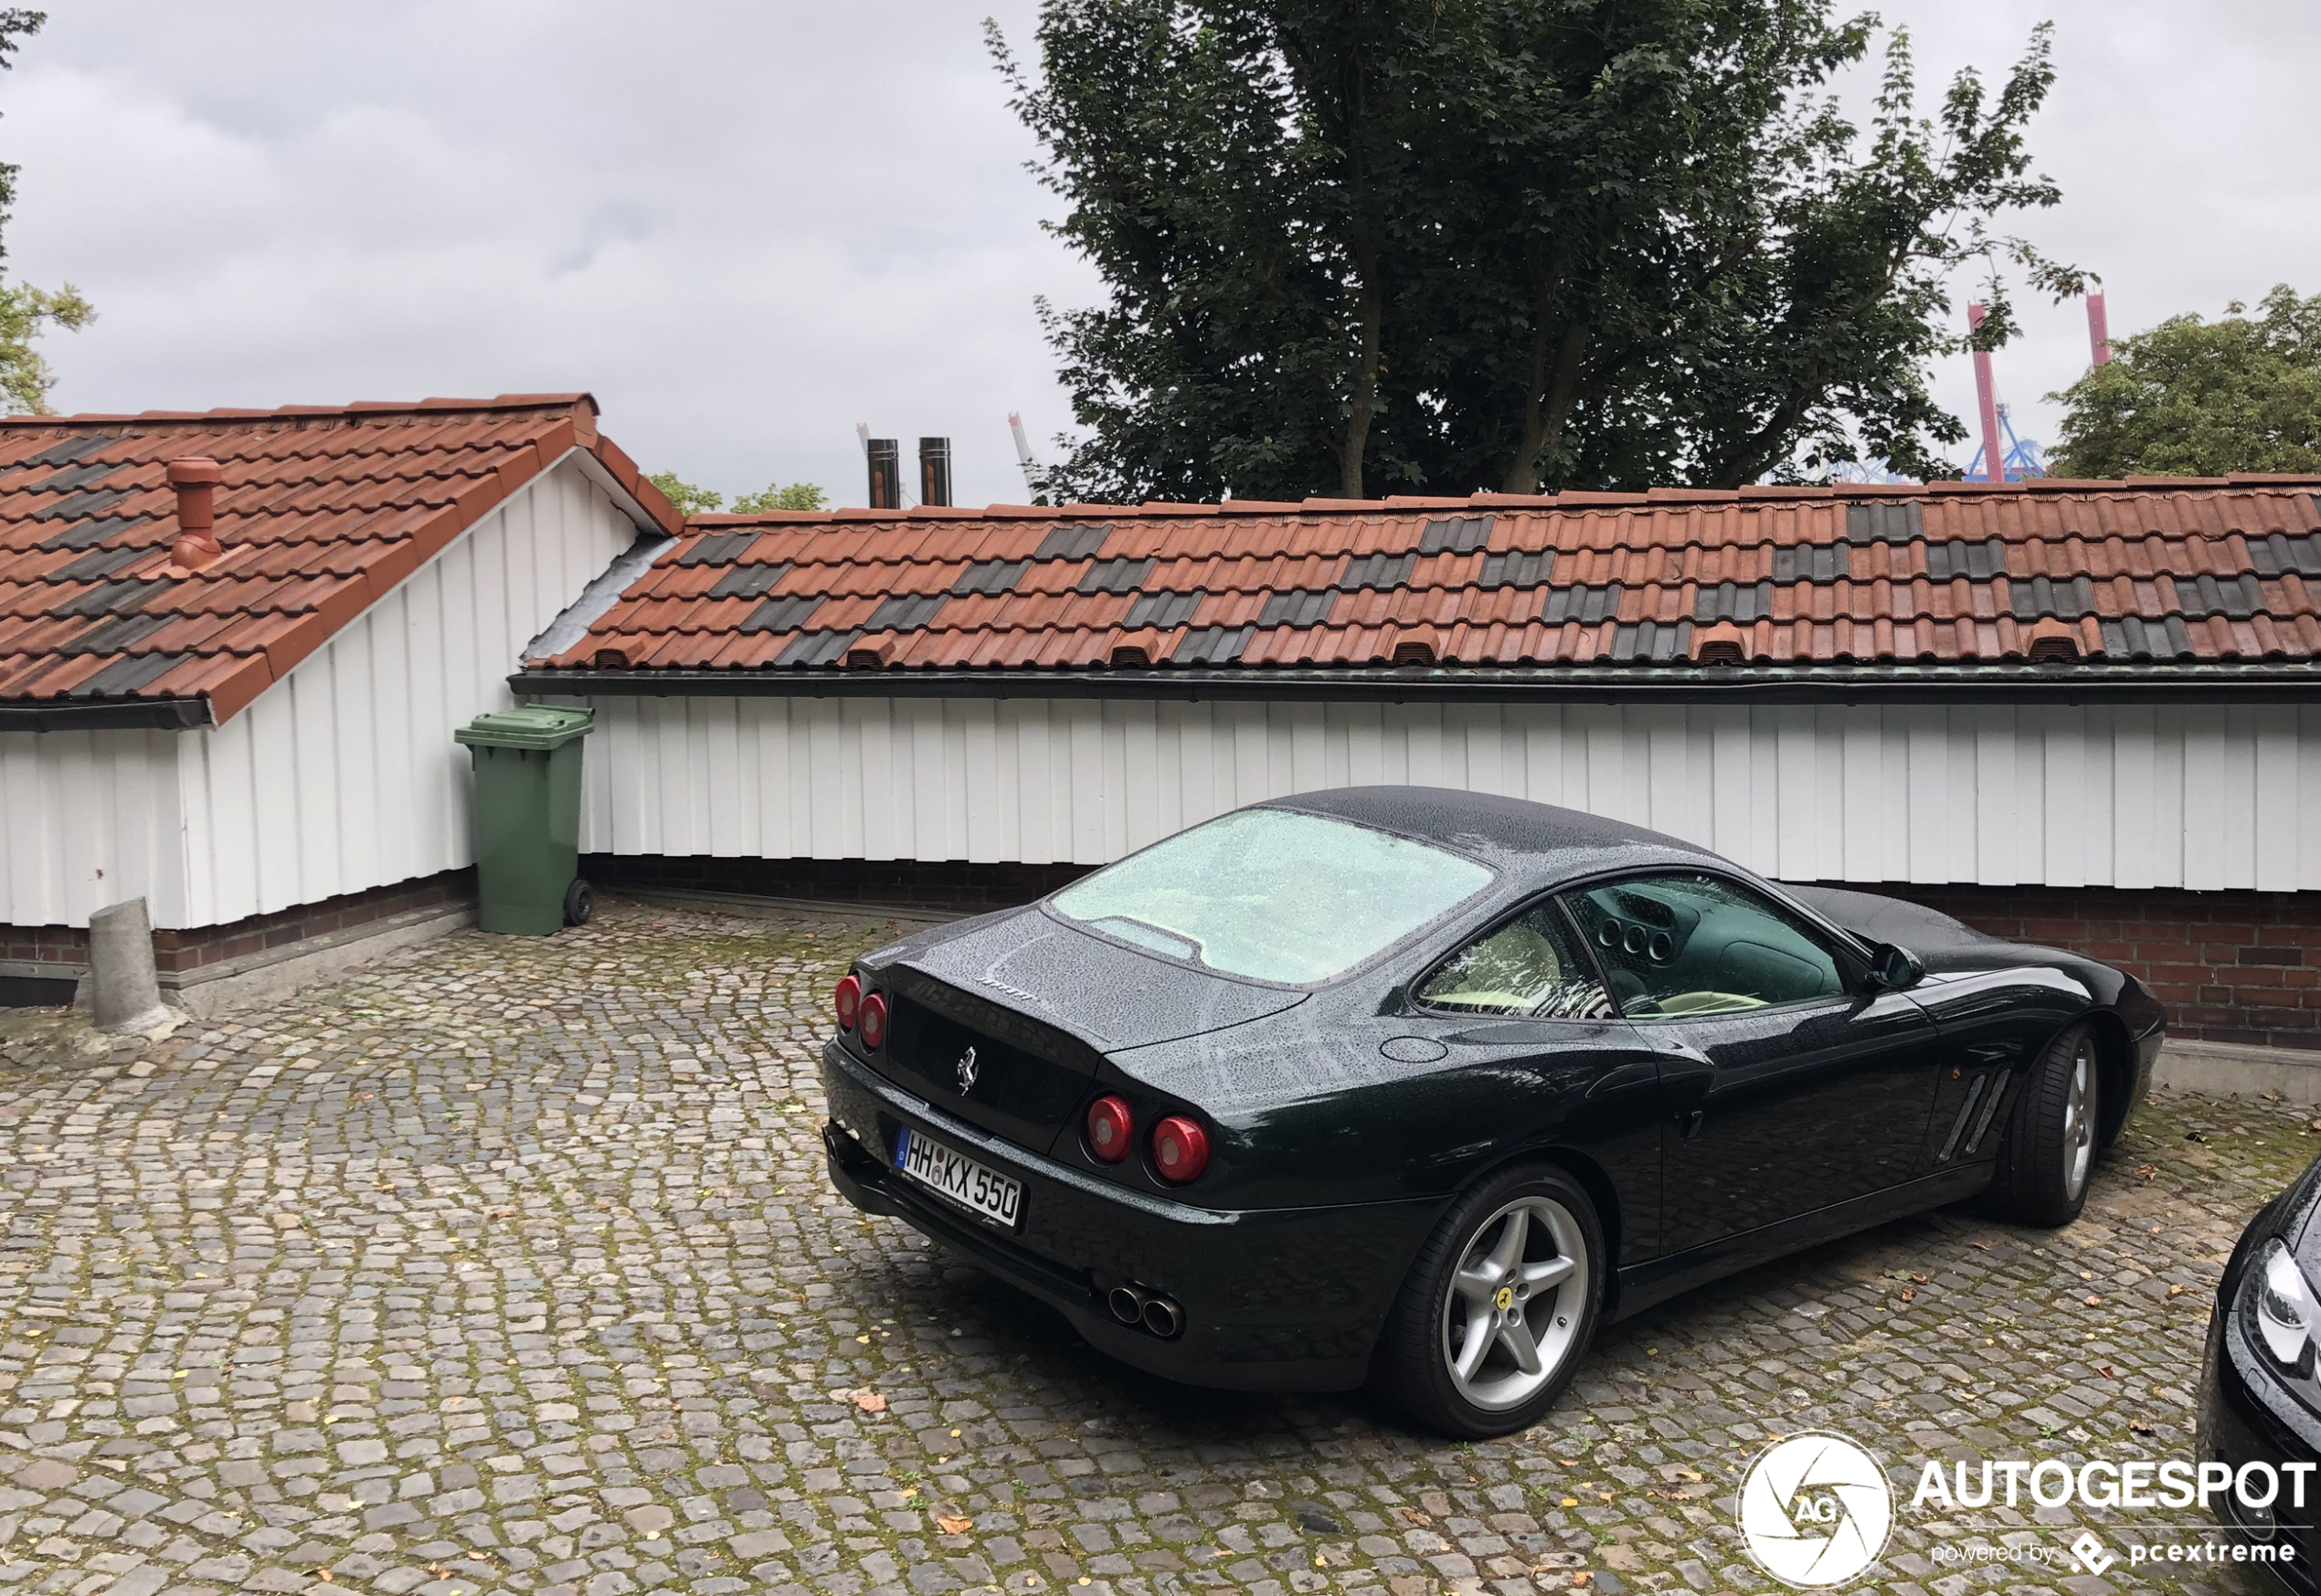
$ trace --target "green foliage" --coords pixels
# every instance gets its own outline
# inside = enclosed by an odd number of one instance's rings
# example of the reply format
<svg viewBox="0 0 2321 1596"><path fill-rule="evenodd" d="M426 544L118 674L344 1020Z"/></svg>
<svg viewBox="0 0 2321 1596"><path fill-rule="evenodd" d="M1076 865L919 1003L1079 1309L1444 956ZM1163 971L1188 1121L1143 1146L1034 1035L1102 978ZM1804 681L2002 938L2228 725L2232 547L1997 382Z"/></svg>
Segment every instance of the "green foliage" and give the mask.
<svg viewBox="0 0 2321 1596"><path fill-rule="evenodd" d="M96 312L69 282L55 292L25 284L0 284L0 393L16 414L50 414L47 393L56 380L47 362L33 346L33 340L50 325L76 331L96 319Z"/></svg>
<svg viewBox="0 0 2321 1596"><path fill-rule="evenodd" d="M755 514L771 511L813 511L826 508L826 494L820 485L801 482L787 484L772 483L759 492L738 495L728 509L731 513ZM672 471L662 471L648 477L684 516L727 509L724 494L683 481Z"/></svg>
<svg viewBox="0 0 2321 1596"><path fill-rule="evenodd" d="M32 342L51 326L76 331L96 319L93 306L69 282L58 291L46 291L26 284L0 284L0 394L17 413L48 414L47 395L56 377ZM12 66L9 58L46 23L46 14L24 9L0 9L0 70ZM9 220L19 167L12 164L0 164L0 225Z"/></svg>
<svg viewBox="0 0 2321 1596"><path fill-rule="evenodd" d="M2321 473L2321 294L2304 300L2284 283L2266 294L2254 319L2235 301L2220 321L2206 323L2196 313L2173 317L2141 333L2114 342L2113 358L2051 398L2065 404L2061 447L2051 458L2051 472L2061 477L2114 478L2134 474L2216 476L2236 471Z"/></svg>
<svg viewBox="0 0 2321 1596"><path fill-rule="evenodd" d="M732 513L748 514L772 511L819 511L827 507L825 491L817 484L800 482L789 484L770 484L760 492L737 496L732 506Z"/></svg>
<svg viewBox="0 0 2321 1596"><path fill-rule="evenodd" d="M724 506L725 499L722 493L684 482L673 471L666 470L650 474L647 479L665 495L681 515L689 516L698 513L717 512Z"/></svg>
<svg viewBox="0 0 2321 1596"><path fill-rule="evenodd" d="M2014 330L1998 266L2011 259L2048 291L2076 291L2082 280L1990 228L1999 212L2056 203L2054 185L2031 175L2021 131L2052 83L2044 28L1994 98L1972 71L1955 79L1933 118L1917 116L1906 37L1888 41L1882 86L1866 132L1826 98L1829 75L1868 51L1870 20L1835 21L1817 0L1045 0L1037 81L986 25L1013 108L1045 147L1037 173L1066 203L1055 232L1098 268L1108 291L1099 306L1040 310L1086 437L1051 475L1052 495L1131 500L1633 486L1679 481L1729 487L1773 473L1818 472L1866 448L1906 472L1945 474L1935 449L1965 436L1926 389L1927 359L1955 347L1945 280L1969 259L1992 267L1991 345Z"/></svg>

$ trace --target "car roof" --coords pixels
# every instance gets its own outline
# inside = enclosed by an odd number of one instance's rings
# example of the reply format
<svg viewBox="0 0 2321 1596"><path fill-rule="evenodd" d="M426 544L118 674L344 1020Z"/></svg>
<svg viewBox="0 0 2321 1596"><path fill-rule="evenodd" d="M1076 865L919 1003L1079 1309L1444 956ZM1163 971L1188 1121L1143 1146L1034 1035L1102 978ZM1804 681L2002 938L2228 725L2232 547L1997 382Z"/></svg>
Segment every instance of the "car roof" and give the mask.
<svg viewBox="0 0 2321 1596"><path fill-rule="evenodd" d="M1269 800L1263 806L1334 818L1442 844L1475 856L1502 872L1503 886L1527 889L1606 870L1712 862L1729 870L1738 868L1704 849L1648 830L1586 812L1510 797L1448 788L1405 786L1371 786L1308 792Z"/></svg>

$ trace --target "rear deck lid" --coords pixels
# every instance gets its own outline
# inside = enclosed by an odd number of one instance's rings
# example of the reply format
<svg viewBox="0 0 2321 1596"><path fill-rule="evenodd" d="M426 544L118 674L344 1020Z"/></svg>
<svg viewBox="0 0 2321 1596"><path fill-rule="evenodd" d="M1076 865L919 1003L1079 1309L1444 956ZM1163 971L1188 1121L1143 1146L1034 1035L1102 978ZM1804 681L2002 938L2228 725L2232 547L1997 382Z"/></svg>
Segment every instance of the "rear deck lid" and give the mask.
<svg viewBox="0 0 2321 1596"><path fill-rule="evenodd" d="M961 1118L1028 1148L1044 1150L1073 1123L1103 1054L1235 1026L1295 1006L1304 993L1222 978L1084 933L1032 908L975 926L956 937L911 950L872 972L890 1005L889 1037L875 1066L892 1081Z"/></svg>

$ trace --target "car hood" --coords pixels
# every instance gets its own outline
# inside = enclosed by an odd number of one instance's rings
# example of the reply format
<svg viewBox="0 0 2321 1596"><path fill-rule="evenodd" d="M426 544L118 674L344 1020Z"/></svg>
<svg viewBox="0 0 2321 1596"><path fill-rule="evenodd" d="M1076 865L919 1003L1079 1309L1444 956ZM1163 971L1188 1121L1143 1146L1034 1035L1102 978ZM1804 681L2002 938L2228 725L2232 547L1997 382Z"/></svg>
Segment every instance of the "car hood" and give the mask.
<svg viewBox="0 0 2321 1596"><path fill-rule="evenodd" d="M1289 1009L1304 1000L1306 993L1224 978L1085 932L1034 905L968 921L906 939L863 961L878 972L898 967L1071 1035L1097 1052L1108 1053L1223 1030Z"/></svg>

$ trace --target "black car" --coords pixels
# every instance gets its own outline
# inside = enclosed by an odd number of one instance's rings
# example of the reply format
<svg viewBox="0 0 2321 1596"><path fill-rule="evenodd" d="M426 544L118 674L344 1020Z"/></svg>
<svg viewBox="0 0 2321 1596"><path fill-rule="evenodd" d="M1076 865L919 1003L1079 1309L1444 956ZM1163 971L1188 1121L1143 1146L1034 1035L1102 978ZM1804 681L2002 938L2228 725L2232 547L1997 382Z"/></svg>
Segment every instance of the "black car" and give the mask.
<svg viewBox="0 0 2321 1596"><path fill-rule="evenodd" d="M1595 816L1509 798L1416 787L1368 787L1303 795L1241 809L1160 842L1031 905L921 933L860 959L835 995L839 1031L823 1050L831 1177L860 1209L901 1217L1062 1310L1093 1344L1129 1363L1183 1381L1224 1388L1335 1390L1373 1381L1420 1421L1457 1435L1498 1434L1533 1422L1567 1382L1595 1326L1720 1275L1898 1216L1979 1195L1999 1215L2051 1226L2076 1217L2096 1151L2117 1136L2161 1041L2162 1009L2132 978L2088 958L1986 938L1932 911L1866 893L1778 887L1698 847Z"/></svg>
<svg viewBox="0 0 2321 1596"><path fill-rule="evenodd" d="M2316 1162L2258 1215L2243 1233L2223 1272L2207 1336L2195 1447L2201 1464L2223 1463L2237 1483L2247 1474L2249 1489L2220 1489L2204 1499L2224 1522L2268 1552L2255 1560L2285 1588L2304 1595L2318 1589L2314 1560L2321 1552L2321 1379L2316 1369L2316 1340L2321 1338L2321 1296L2313 1282L2321 1279L2321 1162Z"/></svg>

